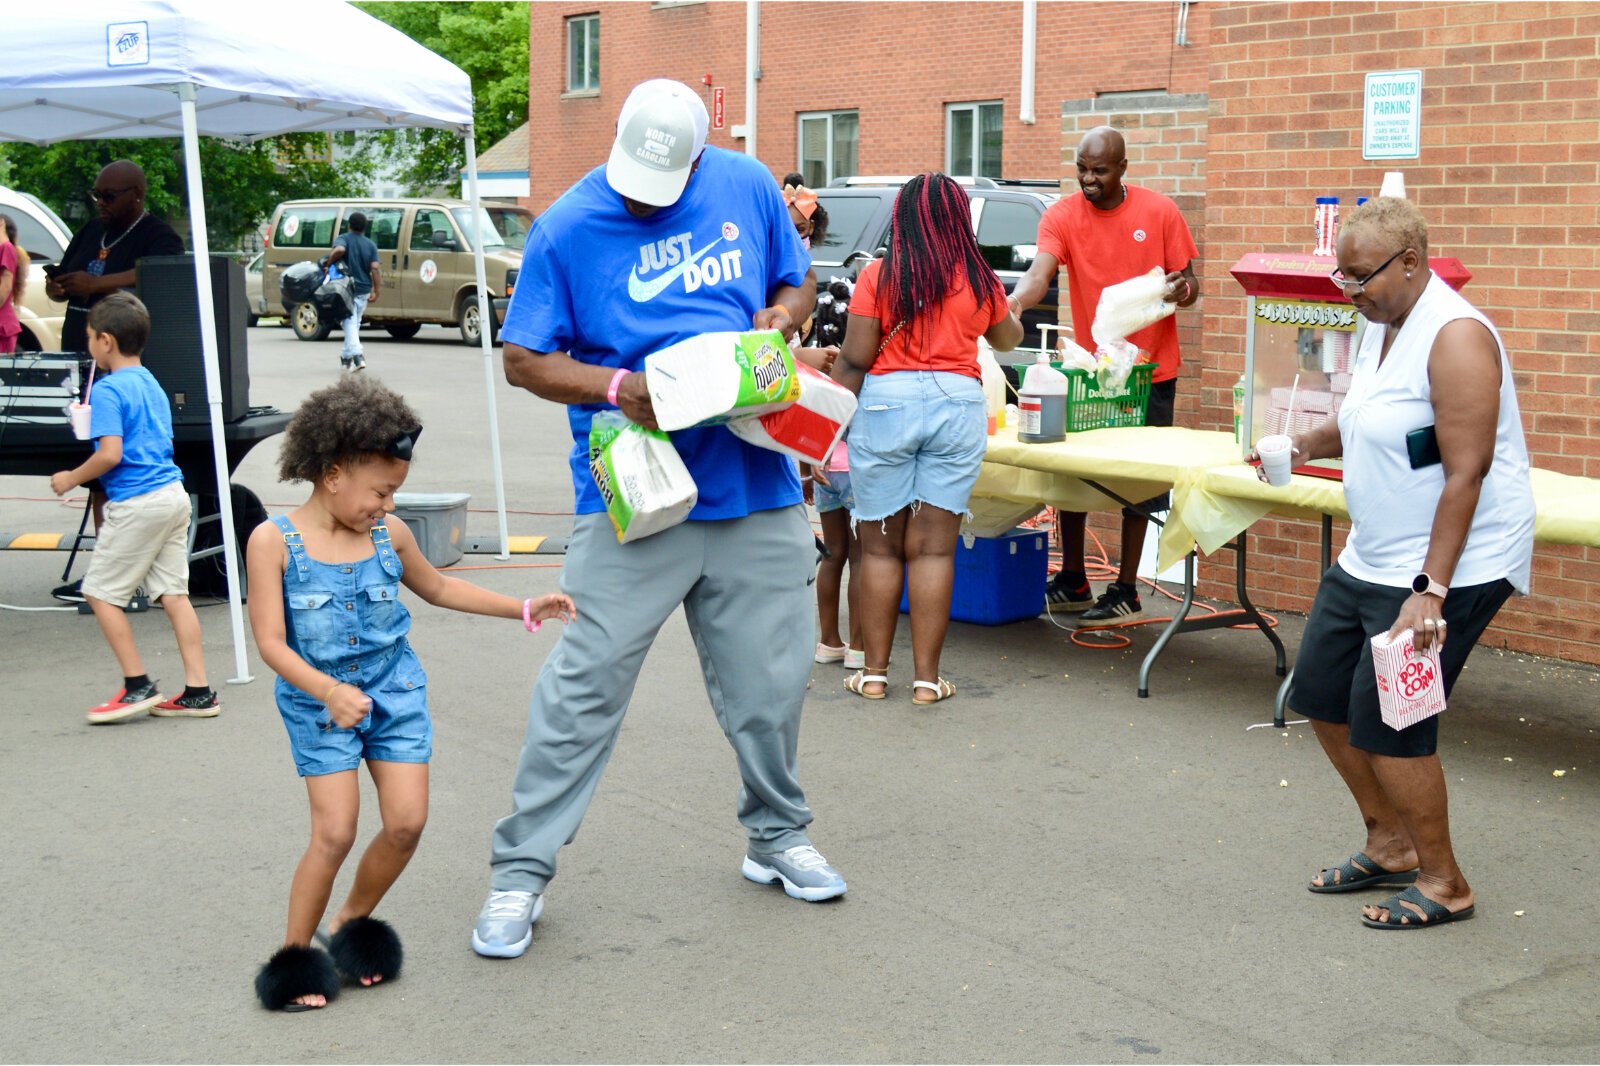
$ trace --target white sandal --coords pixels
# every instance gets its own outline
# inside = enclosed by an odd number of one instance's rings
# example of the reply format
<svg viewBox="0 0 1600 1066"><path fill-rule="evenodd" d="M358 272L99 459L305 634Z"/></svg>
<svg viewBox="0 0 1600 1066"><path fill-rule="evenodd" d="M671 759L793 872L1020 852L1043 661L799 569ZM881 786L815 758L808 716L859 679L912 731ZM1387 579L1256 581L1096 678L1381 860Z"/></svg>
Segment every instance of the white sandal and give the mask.
<svg viewBox="0 0 1600 1066"><path fill-rule="evenodd" d="M882 700L886 698L888 679L886 673L868 673L865 667L845 678L844 685L847 690L868 700ZM873 683L884 685L884 690L876 693L866 692L864 686Z"/></svg>
<svg viewBox="0 0 1600 1066"><path fill-rule="evenodd" d="M934 682L919 680L914 680L912 702L920 706L930 705L953 697L956 693L956 689L951 683L940 677ZM931 699L916 699L917 690L925 690L932 691L936 695Z"/></svg>

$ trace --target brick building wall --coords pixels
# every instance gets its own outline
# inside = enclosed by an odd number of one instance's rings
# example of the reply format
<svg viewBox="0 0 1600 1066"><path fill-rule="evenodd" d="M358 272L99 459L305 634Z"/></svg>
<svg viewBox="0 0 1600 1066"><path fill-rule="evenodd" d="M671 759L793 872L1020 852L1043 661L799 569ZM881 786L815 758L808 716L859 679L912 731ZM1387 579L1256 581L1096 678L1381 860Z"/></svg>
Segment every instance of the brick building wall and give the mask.
<svg viewBox="0 0 1600 1066"><path fill-rule="evenodd" d="M758 83L757 154L779 176L798 165L798 118L801 111L858 110L860 174L904 174L945 167L945 104L1000 100L1004 106L1002 167L1005 177L1071 177L1071 155L1063 162L1059 116L1062 102L1112 92L1204 93L1208 69L1205 46L1208 5L1192 4L1187 48L1173 44L1177 3L1118 4L1115 19L1064 2L1038 4L1034 125L1019 122L1022 5L1014 0L960 3L820 3L768 0L760 5L762 77ZM737 3L654 4L643 2L561 2L530 5L530 196L527 205L539 211L608 154L617 112L630 87L648 77L671 77L698 88L705 73L726 90L727 125L745 122L745 4ZM600 15L600 91L594 95L564 98L566 18L596 12ZM726 129L711 133L710 144L743 151Z"/></svg>
<svg viewBox="0 0 1600 1066"><path fill-rule="evenodd" d="M1458 257L1474 275L1463 293L1496 323L1511 355L1533 464L1572 475L1600 476L1600 110L1600 8L1592 3L1441 3L1304 2L1210 4L1210 121L1207 136L1207 267L1203 290L1205 346L1200 427L1230 426L1232 384L1243 370L1245 296L1225 270L1248 250L1310 251L1313 197L1374 195L1388 169L1404 171L1408 193L1430 222L1430 254ZM1542 546L1534 558L1534 595L1508 603L1484 642L1579 661L1600 663L1600 551ZM1361 150L1363 77L1366 72L1416 68L1423 70L1422 150L1417 160L1364 162ZM1316 587L1318 530L1310 523L1267 519L1252 529L1253 593L1265 607L1305 610ZM1209 590L1227 597L1220 579Z"/></svg>

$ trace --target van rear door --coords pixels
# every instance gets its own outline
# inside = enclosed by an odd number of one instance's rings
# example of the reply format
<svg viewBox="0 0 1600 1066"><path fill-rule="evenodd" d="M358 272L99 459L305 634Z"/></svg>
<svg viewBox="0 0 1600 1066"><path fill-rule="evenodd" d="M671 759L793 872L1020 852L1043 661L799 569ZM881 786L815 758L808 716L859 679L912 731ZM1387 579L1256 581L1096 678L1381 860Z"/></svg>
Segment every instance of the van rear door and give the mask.
<svg viewBox="0 0 1600 1066"><path fill-rule="evenodd" d="M283 304L277 281L284 268L297 262L319 259L330 252L340 208L335 204L291 204L282 206L269 240L263 274L263 294L270 310Z"/></svg>

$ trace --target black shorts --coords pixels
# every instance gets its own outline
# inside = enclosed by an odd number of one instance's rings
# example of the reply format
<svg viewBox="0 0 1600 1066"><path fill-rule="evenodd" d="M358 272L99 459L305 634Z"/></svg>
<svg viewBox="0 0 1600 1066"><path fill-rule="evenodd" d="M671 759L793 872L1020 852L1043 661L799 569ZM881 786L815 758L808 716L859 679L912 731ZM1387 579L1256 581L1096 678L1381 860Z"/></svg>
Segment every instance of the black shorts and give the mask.
<svg viewBox="0 0 1600 1066"><path fill-rule="evenodd" d="M1302 637L1287 702L1294 711L1316 720L1349 725L1351 747L1376 754L1400 757L1428 756L1437 752L1438 714L1397 732L1382 721L1370 643L1372 637L1390 630L1411 590L1357 580L1336 563L1324 574ZM1450 588L1442 613L1446 625L1446 639L1440 656L1447 696L1481 634L1514 590L1509 581L1501 579L1484 584Z"/></svg>
<svg viewBox="0 0 1600 1066"><path fill-rule="evenodd" d="M1177 379L1173 378L1165 381L1153 383L1148 400L1145 425L1169 427L1174 424L1174 410ZM1146 517L1148 513L1170 510L1170 491L1142 503L1139 508L1123 508L1123 516L1134 517Z"/></svg>

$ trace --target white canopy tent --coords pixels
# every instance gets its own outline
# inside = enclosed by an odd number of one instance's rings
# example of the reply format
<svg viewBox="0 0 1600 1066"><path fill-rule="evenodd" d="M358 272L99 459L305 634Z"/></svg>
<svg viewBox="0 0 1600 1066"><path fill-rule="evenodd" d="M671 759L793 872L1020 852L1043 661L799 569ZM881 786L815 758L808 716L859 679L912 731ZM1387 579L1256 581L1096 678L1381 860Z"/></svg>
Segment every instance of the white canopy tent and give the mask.
<svg viewBox="0 0 1600 1066"><path fill-rule="evenodd" d="M339 0L274 0L265 30L262 8L216 0L75 0L58 8L10 5L5 20L7 59L0 67L0 139L44 144L62 141L182 136L199 306L213 306L198 135L257 140L291 132L426 127L454 130L465 139L480 322L491 323L485 279L470 82L465 72L387 25ZM224 440L218 349L213 316L200 314L236 667L231 683L249 682L240 591L240 549L235 537ZM509 557L490 327L480 330L502 557Z"/></svg>

